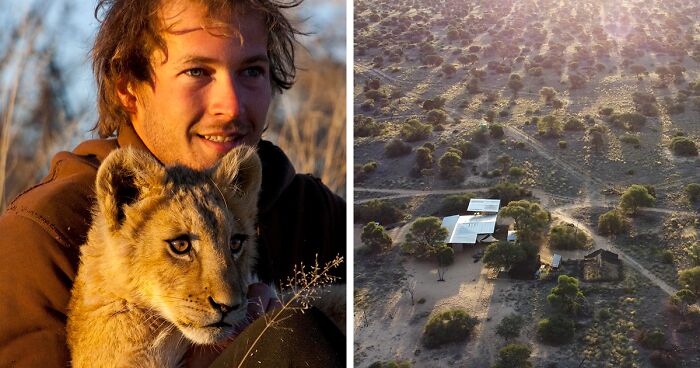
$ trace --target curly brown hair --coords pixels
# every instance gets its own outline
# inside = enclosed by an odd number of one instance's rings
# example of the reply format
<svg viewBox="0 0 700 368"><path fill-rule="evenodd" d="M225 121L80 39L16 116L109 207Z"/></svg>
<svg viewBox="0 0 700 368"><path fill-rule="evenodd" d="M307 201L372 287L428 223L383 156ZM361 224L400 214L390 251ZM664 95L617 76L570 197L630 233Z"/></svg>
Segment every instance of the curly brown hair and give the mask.
<svg viewBox="0 0 700 368"><path fill-rule="evenodd" d="M145 82L153 85L151 58L153 51L159 49L167 56L167 50L165 42L161 35L163 27L158 15L162 0L98 0L94 17L101 23L92 50L93 70L97 86L97 97L98 122L94 129L103 138L113 136L122 124L130 124L130 119L119 98L116 87L119 80L124 78L131 82ZM210 17L215 18L217 14L240 14L243 10L261 13L268 31L267 51L270 62L271 83L277 92L290 88L294 82L296 71L294 60L296 36L302 33L291 24L281 10L298 6L303 0L190 0L205 6Z"/></svg>

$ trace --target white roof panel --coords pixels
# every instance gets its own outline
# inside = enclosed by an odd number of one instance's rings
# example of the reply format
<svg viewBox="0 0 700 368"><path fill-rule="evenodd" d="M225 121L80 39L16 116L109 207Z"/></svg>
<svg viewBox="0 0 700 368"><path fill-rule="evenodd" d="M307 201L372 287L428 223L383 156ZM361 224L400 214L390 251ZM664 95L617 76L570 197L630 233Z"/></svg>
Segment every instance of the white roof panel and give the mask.
<svg viewBox="0 0 700 368"><path fill-rule="evenodd" d="M500 199L471 199L468 206L468 211L498 213L500 206Z"/></svg>
<svg viewBox="0 0 700 368"><path fill-rule="evenodd" d="M443 218L442 226L446 228L449 232L445 242L450 243L461 243L474 244L477 240L477 235L482 234L492 234L495 230L496 221L497 215L480 215L476 216L472 215L466 216L458 216L456 215Z"/></svg>

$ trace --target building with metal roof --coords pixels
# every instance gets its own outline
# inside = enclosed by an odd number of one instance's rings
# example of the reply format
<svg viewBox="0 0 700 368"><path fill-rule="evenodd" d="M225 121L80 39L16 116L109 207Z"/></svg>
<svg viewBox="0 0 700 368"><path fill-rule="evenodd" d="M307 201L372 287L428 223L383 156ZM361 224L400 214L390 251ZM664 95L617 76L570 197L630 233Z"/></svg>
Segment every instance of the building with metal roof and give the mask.
<svg viewBox="0 0 700 368"><path fill-rule="evenodd" d="M468 206L467 211L473 212L494 213L498 213L500 206L500 199L471 199Z"/></svg>

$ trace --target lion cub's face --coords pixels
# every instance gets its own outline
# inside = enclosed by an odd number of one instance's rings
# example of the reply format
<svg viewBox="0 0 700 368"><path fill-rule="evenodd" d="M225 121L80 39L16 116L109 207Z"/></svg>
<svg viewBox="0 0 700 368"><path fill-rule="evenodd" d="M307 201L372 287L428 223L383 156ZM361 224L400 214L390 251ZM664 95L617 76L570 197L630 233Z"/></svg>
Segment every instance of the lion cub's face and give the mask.
<svg viewBox="0 0 700 368"><path fill-rule="evenodd" d="M96 226L100 226L109 240L110 254L107 267L119 267L124 278L115 281L134 300L143 307L153 311L155 317L165 318L179 328L185 336L196 343L214 343L231 335L234 326L246 316L246 293L256 255L255 240L255 224L261 177L260 161L252 148L240 147L230 152L217 167L205 172L198 172L179 166L165 168L147 154L131 150L121 150L107 158L98 173L97 192L100 213L96 217Z"/></svg>

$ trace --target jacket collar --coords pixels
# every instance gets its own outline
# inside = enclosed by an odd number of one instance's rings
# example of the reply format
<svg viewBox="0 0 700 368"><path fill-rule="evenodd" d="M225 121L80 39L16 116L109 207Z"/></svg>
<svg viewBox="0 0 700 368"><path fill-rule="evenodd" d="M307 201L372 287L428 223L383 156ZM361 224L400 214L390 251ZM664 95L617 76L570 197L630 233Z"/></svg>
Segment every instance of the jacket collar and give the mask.
<svg viewBox="0 0 700 368"><path fill-rule="evenodd" d="M292 164L288 158L282 150L271 142L264 140L260 140L257 146L258 151L262 164L262 178L261 191L258 205L259 215L268 211L291 183L296 173ZM120 127L117 136L117 141L118 147L124 147L129 146L143 150L148 151L145 145L132 127L130 125ZM103 154L96 153L101 162L109 151Z"/></svg>

